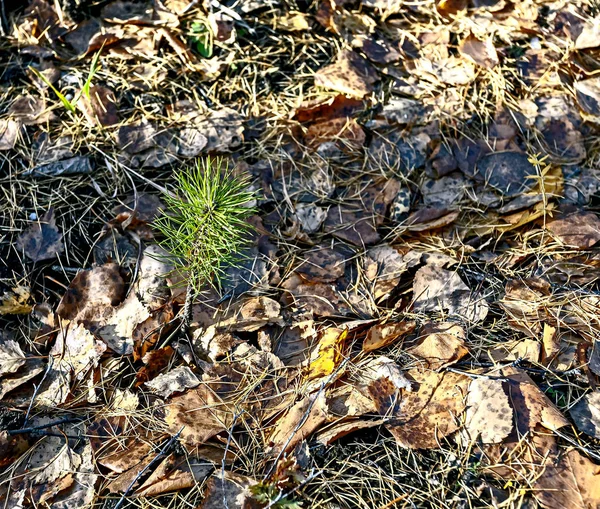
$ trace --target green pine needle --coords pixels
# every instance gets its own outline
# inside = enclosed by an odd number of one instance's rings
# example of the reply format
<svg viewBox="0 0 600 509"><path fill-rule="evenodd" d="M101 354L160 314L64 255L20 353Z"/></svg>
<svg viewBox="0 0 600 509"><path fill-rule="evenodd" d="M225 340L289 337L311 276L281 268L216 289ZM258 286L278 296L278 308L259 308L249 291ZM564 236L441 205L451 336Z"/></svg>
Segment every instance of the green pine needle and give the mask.
<svg viewBox="0 0 600 509"><path fill-rule="evenodd" d="M164 237L161 244L172 256L177 267L185 270L188 274L188 287L196 294L207 284L216 286L224 274L224 270L235 261L236 257L248 243L251 228L246 219L256 211L247 205L254 199L254 193L247 190L249 183L247 179L235 177L222 158L208 159L198 162L196 167L180 172L177 176L177 185L173 192L164 195L167 212L153 222L154 226Z"/></svg>

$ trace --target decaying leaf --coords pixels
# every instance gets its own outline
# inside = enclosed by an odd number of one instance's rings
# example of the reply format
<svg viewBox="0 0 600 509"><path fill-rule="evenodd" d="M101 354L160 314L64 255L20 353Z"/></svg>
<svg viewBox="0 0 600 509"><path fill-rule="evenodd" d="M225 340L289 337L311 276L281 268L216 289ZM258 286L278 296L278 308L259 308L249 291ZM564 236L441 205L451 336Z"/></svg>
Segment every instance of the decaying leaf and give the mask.
<svg viewBox="0 0 600 509"><path fill-rule="evenodd" d="M414 346L408 349L407 352L423 361L428 369L438 370L443 367L447 366L456 362L469 353L465 344L466 334L464 330L460 325L450 322L443 323L431 323L426 325L421 333L422 339Z"/></svg>
<svg viewBox="0 0 600 509"><path fill-rule="evenodd" d="M221 509L222 507L252 509L258 508L259 504L252 499L250 488L258 482L248 477L225 470L225 475L215 474L209 479L202 504L197 509Z"/></svg>
<svg viewBox="0 0 600 509"><path fill-rule="evenodd" d="M416 327L416 322L412 321L403 321L401 322L376 325L370 328L364 341L362 347L364 352L370 352L387 346L395 342L399 339L411 333Z"/></svg>
<svg viewBox="0 0 600 509"><path fill-rule="evenodd" d="M338 56L336 62L319 70L315 75L315 83L325 88L331 89L351 97L361 98L371 92L373 85L378 79L376 70L365 60L356 53L349 50L342 50Z"/></svg>
<svg viewBox="0 0 600 509"><path fill-rule="evenodd" d="M407 372L407 377L411 383L412 392L404 391L400 400L399 407L392 419L386 426L401 446L414 449L422 449L435 448L439 446L440 440L459 429L459 418L465 407L465 398L470 380L467 376L451 372L437 373L433 371L418 369L413 369Z"/></svg>
<svg viewBox="0 0 600 509"><path fill-rule="evenodd" d="M570 414L577 428L588 435L596 438L600 438L600 392L595 391L585 395L585 396L570 409Z"/></svg>
<svg viewBox="0 0 600 509"><path fill-rule="evenodd" d="M285 415L279 418L269 437L269 447L267 452L275 455L279 453L291 450L299 443L307 438L324 424L328 419L329 415L326 396L320 391L312 395L307 396L291 407Z"/></svg>
<svg viewBox="0 0 600 509"><path fill-rule="evenodd" d="M549 222L547 225L548 230L558 238L564 244L575 247L579 249L586 249L597 243L600 239L600 218L593 212L574 212Z"/></svg>
<svg viewBox="0 0 600 509"><path fill-rule="evenodd" d="M29 314L33 308L29 301L31 297L29 288L24 286L18 286L9 291L4 293L0 298L0 315L12 315Z"/></svg>
<svg viewBox="0 0 600 509"><path fill-rule="evenodd" d="M19 344L16 341L8 339L0 343L0 377L4 375L14 373L26 363L26 357Z"/></svg>
<svg viewBox="0 0 600 509"><path fill-rule="evenodd" d="M144 384L154 392L164 398L168 397L174 393L179 392L183 392L188 389L197 387L201 382L187 366L180 366L164 374L163 374Z"/></svg>
<svg viewBox="0 0 600 509"><path fill-rule="evenodd" d="M466 404L465 429L471 441L480 438L482 443L499 443L509 435L513 428L513 411L501 380L477 378L470 383Z"/></svg>
<svg viewBox="0 0 600 509"><path fill-rule="evenodd" d="M536 497L544 508L551 509L581 509L600 506L600 466L593 463L576 450L571 450L560 457L557 463L548 462L542 474L535 483Z"/></svg>
<svg viewBox="0 0 600 509"><path fill-rule="evenodd" d="M413 282L414 306L415 311L424 312L446 311L450 315L454 315L466 320L476 322L484 320L488 312L488 304L482 297L472 292L465 284L457 273L431 265L427 265L417 271Z"/></svg>
<svg viewBox="0 0 600 509"><path fill-rule="evenodd" d="M17 240L17 247L24 252L27 257L36 262L55 258L56 256L64 251L64 245L62 240L62 236L56 224L52 207L37 223L33 225L19 236Z"/></svg>
<svg viewBox="0 0 600 509"><path fill-rule="evenodd" d="M472 60L478 65L485 68L490 69L498 65L499 61L498 55L492 42L489 38L484 41L480 40L472 35L470 35L461 42L459 46L459 51L462 55L466 56Z"/></svg>

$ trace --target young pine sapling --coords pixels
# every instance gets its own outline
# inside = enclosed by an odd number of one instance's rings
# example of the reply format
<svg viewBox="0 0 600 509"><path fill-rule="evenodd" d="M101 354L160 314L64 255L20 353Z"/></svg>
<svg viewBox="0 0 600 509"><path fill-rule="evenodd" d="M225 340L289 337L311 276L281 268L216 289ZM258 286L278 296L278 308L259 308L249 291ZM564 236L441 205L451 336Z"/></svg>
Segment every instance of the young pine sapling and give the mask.
<svg viewBox="0 0 600 509"><path fill-rule="evenodd" d="M154 226L163 236L162 245L170 255L176 267L186 275L187 291L182 320L185 329L190 325L192 304L206 285L217 287L227 267L233 264L243 248L247 246L252 228L247 219L256 211L249 205L254 199L254 193L248 190L249 183L247 179L234 176L222 158L208 158L198 162L195 167L182 171L177 176L176 187L164 196L166 208L165 213L154 221Z"/></svg>

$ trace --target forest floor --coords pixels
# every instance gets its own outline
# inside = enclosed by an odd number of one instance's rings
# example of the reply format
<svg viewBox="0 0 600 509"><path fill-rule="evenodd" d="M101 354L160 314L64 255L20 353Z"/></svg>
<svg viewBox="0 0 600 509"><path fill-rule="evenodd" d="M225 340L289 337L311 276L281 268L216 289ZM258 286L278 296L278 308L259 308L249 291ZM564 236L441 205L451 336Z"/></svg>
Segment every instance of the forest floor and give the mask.
<svg viewBox="0 0 600 509"><path fill-rule="evenodd" d="M15 10L2 1L0 65L0 506L7 508L412 508L538 507L559 509L600 507L600 316L600 141L600 6L594 1L421 0L54 1L34 0ZM256 196L252 243L216 289L207 289L194 304L190 330L180 328L186 286L164 256L153 220L163 213L164 193L173 191L177 173L207 157L223 156L236 174L249 177Z"/></svg>

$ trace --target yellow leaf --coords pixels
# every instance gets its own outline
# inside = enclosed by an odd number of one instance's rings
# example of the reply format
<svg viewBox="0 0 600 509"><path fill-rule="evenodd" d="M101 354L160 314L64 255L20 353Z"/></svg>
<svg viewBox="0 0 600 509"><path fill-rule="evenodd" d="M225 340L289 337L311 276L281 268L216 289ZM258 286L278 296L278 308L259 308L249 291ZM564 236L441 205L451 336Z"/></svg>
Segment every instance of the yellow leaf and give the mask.
<svg viewBox="0 0 600 509"><path fill-rule="evenodd" d="M332 327L324 331L317 348L311 357L307 379L312 380L330 375L339 364L342 359L342 348L349 330Z"/></svg>
<svg viewBox="0 0 600 509"><path fill-rule="evenodd" d="M4 315L29 314L33 307L27 303L30 298L29 288L22 286L14 287L11 292L6 292L0 299L0 315Z"/></svg>

